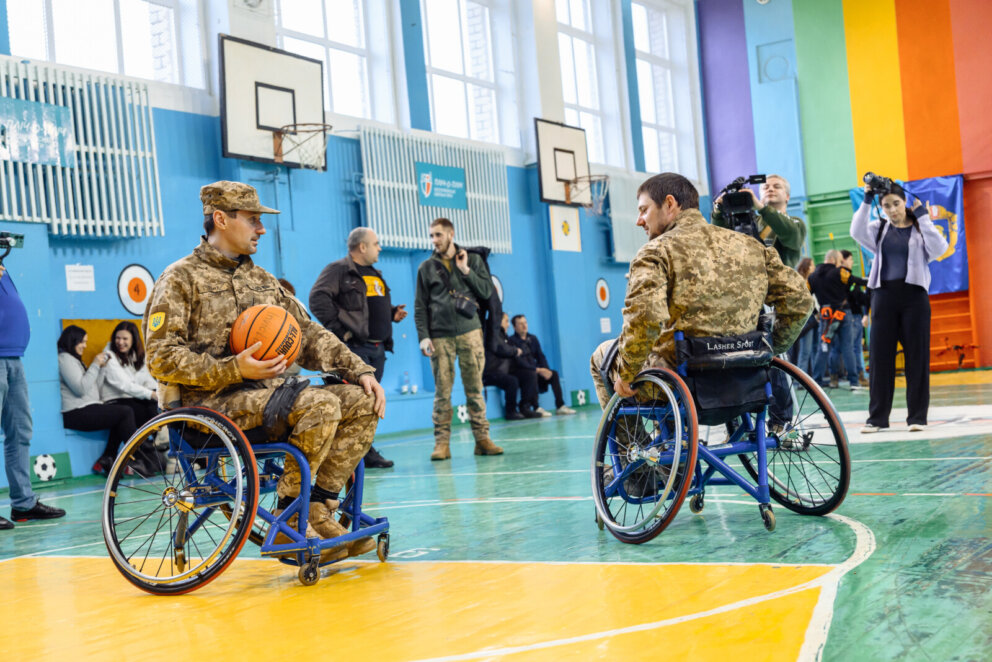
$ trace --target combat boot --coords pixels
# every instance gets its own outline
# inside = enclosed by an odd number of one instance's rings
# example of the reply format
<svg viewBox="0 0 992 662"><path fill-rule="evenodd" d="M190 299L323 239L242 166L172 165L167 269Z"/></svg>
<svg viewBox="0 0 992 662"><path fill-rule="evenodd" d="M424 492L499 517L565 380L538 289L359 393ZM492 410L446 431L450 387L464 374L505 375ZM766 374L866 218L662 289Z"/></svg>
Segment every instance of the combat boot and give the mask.
<svg viewBox="0 0 992 662"><path fill-rule="evenodd" d="M328 500L323 503L310 502L309 523L321 538L327 539L336 538L347 534L350 531L334 518L334 512L339 504L336 500ZM321 553L321 562L339 559L361 555L374 549L376 545L372 538L362 538L342 545L325 550Z"/></svg>
<svg viewBox="0 0 992 662"><path fill-rule="evenodd" d="M475 455L498 455L503 454L503 449L493 443L491 439L487 438L480 440L476 440Z"/></svg>
<svg viewBox="0 0 992 662"><path fill-rule="evenodd" d="M436 461L447 460L451 458L450 449L450 444L447 442L436 442L432 453L430 457L431 461Z"/></svg>

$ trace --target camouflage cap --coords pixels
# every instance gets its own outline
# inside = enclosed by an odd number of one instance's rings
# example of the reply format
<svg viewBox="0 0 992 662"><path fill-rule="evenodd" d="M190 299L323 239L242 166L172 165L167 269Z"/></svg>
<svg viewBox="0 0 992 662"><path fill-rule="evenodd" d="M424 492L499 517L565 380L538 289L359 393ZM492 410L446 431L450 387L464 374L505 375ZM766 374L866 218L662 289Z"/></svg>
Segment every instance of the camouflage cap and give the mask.
<svg viewBox="0 0 992 662"><path fill-rule="evenodd" d="M261 205L255 188L250 185L239 182L227 181L219 181L201 187L200 198L203 205L203 214L210 214L217 210L229 212L236 211L249 211L273 214L280 214L277 210Z"/></svg>

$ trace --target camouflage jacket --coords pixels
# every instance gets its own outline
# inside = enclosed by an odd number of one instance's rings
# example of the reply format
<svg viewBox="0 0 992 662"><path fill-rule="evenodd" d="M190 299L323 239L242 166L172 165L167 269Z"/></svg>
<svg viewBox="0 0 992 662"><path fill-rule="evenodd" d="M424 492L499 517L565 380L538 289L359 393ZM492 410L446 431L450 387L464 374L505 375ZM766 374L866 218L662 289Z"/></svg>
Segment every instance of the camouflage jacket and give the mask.
<svg viewBox="0 0 992 662"><path fill-rule="evenodd" d="M812 298L801 276L784 265L774 249L765 247L754 238L708 224L697 209L681 211L670 228L641 248L630 265L630 275L623 312L623 322L618 360L620 378L629 383L643 367L662 364L674 365L674 331L681 330L688 336L727 336L741 334L755 329L764 303L774 307L776 312L773 342L776 353L785 351L799 334L812 308Z"/></svg>
<svg viewBox="0 0 992 662"><path fill-rule="evenodd" d="M284 290L271 274L254 264L247 255L237 260L226 257L203 238L192 254L168 266L154 285L144 317L147 362L150 373L160 382L179 386L183 404L199 401L207 395L242 384L243 380L235 358L228 345L231 328L238 315L246 309L256 304L274 304L289 310L301 327L303 344L297 362L305 368L320 371L335 371L354 383L362 374L373 374L374 370L353 353L333 334L311 320L294 297ZM274 386L282 382L281 378L254 382L253 386Z"/></svg>

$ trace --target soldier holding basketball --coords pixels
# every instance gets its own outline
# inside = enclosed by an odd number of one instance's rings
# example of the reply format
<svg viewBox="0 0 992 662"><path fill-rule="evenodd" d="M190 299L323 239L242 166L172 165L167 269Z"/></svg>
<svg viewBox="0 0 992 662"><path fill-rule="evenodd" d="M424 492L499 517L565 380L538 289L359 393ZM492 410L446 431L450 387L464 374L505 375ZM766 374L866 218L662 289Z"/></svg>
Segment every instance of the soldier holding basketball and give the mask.
<svg viewBox="0 0 992 662"><path fill-rule="evenodd" d="M314 323L272 275L251 261L264 230L260 214L280 212L261 205L254 187L238 182L220 181L201 188L205 235L192 254L168 266L153 288L144 321L149 372L161 383L177 386L182 406L204 406L223 412L244 430L261 426L267 405L286 399L283 411L290 442L305 454L316 481L311 494L309 521L318 535L327 539L347 532L333 517L339 492L372 443L378 420L385 415L385 395L370 367L320 324ZM285 355L262 361L251 357L261 346L258 342L236 355L227 348L233 322L242 311L257 304L272 304L286 309L298 321L303 337L298 362L307 369L338 372L352 384L312 387L288 395L281 377L288 367ZM300 493L300 470L289 456L277 489L282 510ZM374 542L368 538L348 544L349 556L373 550ZM161 388L160 395L173 389Z"/></svg>

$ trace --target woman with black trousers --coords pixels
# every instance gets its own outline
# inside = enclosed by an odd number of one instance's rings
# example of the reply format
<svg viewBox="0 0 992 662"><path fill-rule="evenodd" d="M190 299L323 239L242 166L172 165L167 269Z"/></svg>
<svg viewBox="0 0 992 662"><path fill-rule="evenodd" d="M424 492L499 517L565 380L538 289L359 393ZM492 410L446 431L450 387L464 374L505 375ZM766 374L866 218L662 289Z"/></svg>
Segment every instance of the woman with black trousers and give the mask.
<svg viewBox="0 0 992 662"><path fill-rule="evenodd" d="M870 207L876 192L866 185L864 201L852 218L851 236L862 246L875 254L868 281L871 292L871 325L869 341L870 396L869 417L861 432L872 433L888 427L894 391L896 350L897 342L903 345L907 388L907 422L910 431L922 431L926 427L929 402L930 307L928 294L931 277L928 264L941 256L948 249L948 243L933 224L925 207L917 198L910 209L906 209L906 192L897 184L881 196L882 219L869 222Z"/></svg>
<svg viewBox="0 0 992 662"><path fill-rule="evenodd" d="M88 341L87 332L79 326L69 325L62 333L57 341L63 425L66 430L92 431L108 429L109 433L107 443L100 457L92 468L94 472L106 475L116 458L120 444L129 439L136 429L134 414L131 408L121 404L104 404L100 399L98 390L102 369L111 357L105 352L97 355L87 369L81 358ZM139 465L139 470L148 469Z"/></svg>

